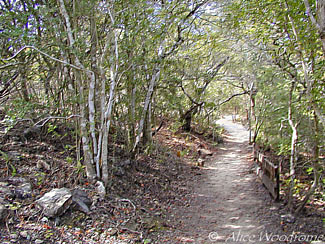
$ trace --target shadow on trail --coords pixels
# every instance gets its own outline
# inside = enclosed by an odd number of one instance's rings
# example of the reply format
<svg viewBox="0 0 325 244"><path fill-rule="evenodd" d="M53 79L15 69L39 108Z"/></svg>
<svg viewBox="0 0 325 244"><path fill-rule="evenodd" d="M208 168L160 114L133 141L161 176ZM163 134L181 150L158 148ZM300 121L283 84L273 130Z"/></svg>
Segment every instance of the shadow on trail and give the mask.
<svg viewBox="0 0 325 244"><path fill-rule="evenodd" d="M210 162L206 164L205 173L197 183L193 182L193 184L197 184L194 188L194 192L190 197L190 203L188 208L182 210L177 236L177 243L195 243L199 244L216 243L277 243L265 241L265 226L259 222L259 217L265 208L265 203L271 200L269 196L262 187L257 187L255 174L251 171L252 165L251 148L248 144L248 132L244 127L231 121L231 115L217 122L226 129L227 133L224 144L218 147L218 153Z"/></svg>

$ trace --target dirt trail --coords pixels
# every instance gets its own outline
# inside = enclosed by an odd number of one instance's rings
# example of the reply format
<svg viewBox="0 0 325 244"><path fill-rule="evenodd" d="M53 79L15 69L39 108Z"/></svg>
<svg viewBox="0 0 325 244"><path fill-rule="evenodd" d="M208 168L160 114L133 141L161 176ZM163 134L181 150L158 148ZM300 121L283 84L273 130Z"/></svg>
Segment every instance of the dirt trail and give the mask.
<svg viewBox="0 0 325 244"><path fill-rule="evenodd" d="M197 185L191 198L190 206L182 211L179 216L184 216L178 221L182 227L178 234L178 243L183 243L190 242L199 244L214 243L272 243L265 240L265 227L259 222L259 216L265 207L265 203L270 201L270 198L263 188L257 187L256 178L255 174L251 171L251 148L248 144L248 133L244 127L231 121L231 115L217 122L227 130L228 135L225 139L225 143L218 148L218 153L206 166L206 176Z"/></svg>

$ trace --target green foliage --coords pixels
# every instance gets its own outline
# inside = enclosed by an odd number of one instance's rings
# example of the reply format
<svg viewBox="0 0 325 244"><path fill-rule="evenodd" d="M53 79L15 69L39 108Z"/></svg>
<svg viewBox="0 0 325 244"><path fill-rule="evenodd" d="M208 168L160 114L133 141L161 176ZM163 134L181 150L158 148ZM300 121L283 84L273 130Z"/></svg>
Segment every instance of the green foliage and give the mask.
<svg viewBox="0 0 325 244"><path fill-rule="evenodd" d="M24 118L27 116L25 115L30 115L32 112L36 110L36 105L32 102L27 101L23 99L18 98L11 101L11 104L6 105L6 116L8 116L9 120L14 121L18 118Z"/></svg>
<svg viewBox="0 0 325 244"><path fill-rule="evenodd" d="M2 151L0 151L1 155L1 159L5 161L5 162L9 162L10 160L9 155L6 153Z"/></svg>
<svg viewBox="0 0 325 244"><path fill-rule="evenodd" d="M68 164L72 165L74 160L74 159L68 156L68 158L67 156L65 160Z"/></svg>
<svg viewBox="0 0 325 244"><path fill-rule="evenodd" d="M22 207L22 203L20 202L16 202L15 200L15 202L8 204L6 204L6 207L13 211L20 209Z"/></svg>
<svg viewBox="0 0 325 244"><path fill-rule="evenodd" d="M56 128L57 130L57 125L51 124L53 123L48 123L47 126L48 127L47 132L48 134L52 135L57 138L60 138L61 136L58 132L57 134Z"/></svg>
<svg viewBox="0 0 325 244"><path fill-rule="evenodd" d="M11 169L11 175L12 177L16 176L17 172L17 171L14 165L9 162L7 163L10 165Z"/></svg>
<svg viewBox="0 0 325 244"><path fill-rule="evenodd" d="M249 63L240 65L246 70L250 70L252 74L244 74L253 82L257 92L254 98L254 103L252 107L254 114L252 126L256 132L258 128L258 143L272 149L279 155L289 156L293 153L290 159L290 169L284 168L284 172L296 172L295 154L299 152L308 157L318 158L325 153L321 146L325 142L323 121L317 116L324 111L324 51L317 30L307 14L304 2L291 0L286 1L264 0L260 1L256 0L249 1L241 0L236 0L229 4L225 20L233 30L238 39L242 41L245 51L249 48L254 51L255 55L251 52L247 52L248 59L242 61ZM299 180L299 175L288 175L284 182L286 188L290 188L289 199L290 205L293 196L302 201L301 196L313 183ZM292 144L293 127L298 130L297 144ZM316 18L324 18L318 15L321 11L317 12L313 1L312 8L313 14ZM309 175L313 173L313 168L308 167L305 174ZM239 78L244 76L238 74Z"/></svg>
<svg viewBox="0 0 325 244"><path fill-rule="evenodd" d="M290 153L291 146L289 140L287 140L287 143L284 143L283 139L282 142L281 140L278 148L278 155L289 155Z"/></svg>
<svg viewBox="0 0 325 244"><path fill-rule="evenodd" d="M193 121L201 131L211 126L221 113L233 113L236 107L236 112L245 115L252 108L256 119L251 125L261 143L270 147L280 155L288 155L291 147L291 129L288 123L288 100L290 87L294 80L297 84L292 95L293 121L299 123L299 150L310 154L317 138L320 146L325 142L324 125L319 125L319 133L315 128L314 106L321 111L325 111L325 73L324 56L318 34L306 14L303 1L250 0L235 0L216 11L205 11L205 5L195 15L189 15L195 5L202 1L164 1L164 5L158 1L130 0L113 2L89 0L74 2L64 1L71 23L72 33L68 33L67 25L59 1L12 1L7 5L1 2L0 31L0 43L2 48L0 60L1 71L0 78L12 84L5 107L7 131L22 119L34 120L55 115L64 116L75 115L76 131L81 131L81 125L86 129L80 134L89 141L90 154L95 158L93 138L99 136L108 119L118 132L108 139L113 144L124 143L128 149L133 148L139 122L143 115L145 100L149 85L159 69L160 74L155 83L154 90L150 99L151 107L152 125L157 125L159 121L166 118L174 121L170 128L175 133L183 124L182 115L197 105L192 111ZM116 79L112 118L103 118L109 94L111 82ZM95 75L94 121L90 121L91 74ZM234 97L220 107L221 103L233 95L243 92L249 93L253 86L255 103L252 107L248 95ZM47 133L53 137L62 138L56 131L57 125L48 122ZM74 169L80 174L85 174L85 166L78 159ZM307 66L307 75L312 86L308 88L303 67ZM44 53L29 48L19 51L25 45L33 45ZM78 149L67 145L63 153ZM90 126L95 126L94 136L89 133ZM151 153L153 149L152 145L147 145L146 152ZM221 69L216 69L224 60L228 60ZM68 164L74 163L70 156L65 159ZM69 39L70 34L75 38L73 45ZM16 170L11 166L12 173L16 175ZM20 74L12 81L14 74ZM293 26L297 29L296 38ZM169 55L160 56L161 52Z"/></svg>
<svg viewBox="0 0 325 244"><path fill-rule="evenodd" d="M44 180L46 176L46 173L42 172L38 172L34 174L36 175L35 176L37 180L37 184L38 186L42 185Z"/></svg>
<svg viewBox="0 0 325 244"><path fill-rule="evenodd" d="M85 166L80 162L82 161L78 160L76 166L73 167L75 168L77 173L80 175L84 175L85 173Z"/></svg>
<svg viewBox="0 0 325 244"><path fill-rule="evenodd" d="M11 170L11 175L12 177L16 176L17 172L17 170L14 165L10 162L11 160L8 154L0 150L0 155L1 153L0 159L5 161L8 172L9 174L9 166Z"/></svg>

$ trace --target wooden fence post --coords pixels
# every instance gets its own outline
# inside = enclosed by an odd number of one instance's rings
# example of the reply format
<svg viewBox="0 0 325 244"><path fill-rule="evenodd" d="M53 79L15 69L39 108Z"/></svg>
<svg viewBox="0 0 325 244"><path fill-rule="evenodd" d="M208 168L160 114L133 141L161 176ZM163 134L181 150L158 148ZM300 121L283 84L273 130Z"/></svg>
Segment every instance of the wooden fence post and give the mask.
<svg viewBox="0 0 325 244"><path fill-rule="evenodd" d="M261 180L263 184L268 190L272 196L275 200L279 200L280 184L280 176L279 165L277 165L273 163L262 153L257 149L256 148L254 144L253 150L254 160L256 162L257 170L256 168L256 173L259 177Z"/></svg>

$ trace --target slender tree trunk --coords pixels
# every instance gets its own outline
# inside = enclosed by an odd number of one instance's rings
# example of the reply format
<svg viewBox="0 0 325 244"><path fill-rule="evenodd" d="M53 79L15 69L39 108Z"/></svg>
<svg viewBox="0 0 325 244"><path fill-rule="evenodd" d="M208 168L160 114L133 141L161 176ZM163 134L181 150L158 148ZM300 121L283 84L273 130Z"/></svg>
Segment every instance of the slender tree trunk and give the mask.
<svg viewBox="0 0 325 244"><path fill-rule="evenodd" d="M79 71L76 71L75 74L77 79L77 83L79 88L79 101L80 111L81 119L80 117L81 138L84 156L84 162L86 169L86 173L88 178L94 178L95 176L95 172L93 166L93 155L91 149L90 151L89 142L88 131L87 127L86 110L85 102L84 97L84 89L83 85L82 76Z"/></svg>
<svg viewBox="0 0 325 244"><path fill-rule="evenodd" d="M83 145L84 159L84 163L86 167L87 178L95 178L95 171L93 165L94 163L92 151L90 150L89 143L90 143L88 135L86 115L86 108L84 96L84 82L80 73L82 69L87 72L88 77L90 77L92 82L95 77L94 73L86 70L81 63L77 55L74 55L76 66L81 70L75 70L75 74L77 79L77 84L79 88L80 107L81 119L80 123L81 129L81 137ZM64 0L59 0L60 5L60 9L65 21L69 43L70 48L74 48L75 38L74 40L70 19L65 7Z"/></svg>
<svg viewBox="0 0 325 244"><path fill-rule="evenodd" d="M136 84L132 84L129 89L129 95L130 93L129 101L130 107L129 105L128 114L128 148L129 150L127 151L132 151L132 148L135 142L135 132L136 134L135 123L136 120L135 115L136 97L136 93L137 89L135 85Z"/></svg>
<svg viewBox="0 0 325 244"><path fill-rule="evenodd" d="M299 51L298 52L301 62L303 68L305 85L307 85L307 95L308 99L314 110L314 127L315 137L313 155L313 160L312 164L314 175L314 180L312 185L309 190L305 196L303 201L300 205L296 210L295 213L299 213L303 208L307 202L310 197L314 192L319 183L320 177L318 166L319 155L318 126L318 120L324 124L324 118L319 110L317 105L313 98L312 89L314 85L312 81L309 77L307 65L303 53L303 48L300 43L298 32L295 26L293 18L288 13L288 17L291 23L292 29L298 44ZM325 54L325 1L323 0L317 1L317 21L310 12L310 8L309 4L307 0L305 0L305 5L308 13L313 23L317 28L320 34L320 38L322 42L323 46L323 51ZM292 129L294 127L291 125ZM288 7L288 4L285 5Z"/></svg>
<svg viewBox="0 0 325 244"><path fill-rule="evenodd" d="M319 37L322 43L323 51L324 55L325 53L325 2L324 0L320 0L316 1L316 18L314 17L310 7L309 2L308 0L304 0L305 5L307 14L308 14L312 23L318 31L319 33Z"/></svg>
<svg viewBox="0 0 325 244"><path fill-rule="evenodd" d="M153 140L152 137L152 130L151 123L152 125L151 117L152 109L151 111L152 102L150 102L146 117L144 129L143 142L144 145L151 145Z"/></svg>
<svg viewBox="0 0 325 244"><path fill-rule="evenodd" d="M313 152L312 166L313 170L314 178L313 183L311 186L309 190L306 194L302 202L296 210L295 213L296 214L300 213L301 211L305 206L310 198L314 193L320 182L320 178L321 176L320 172L319 157L319 136L320 136L318 120L316 113L314 113L313 127L314 133Z"/></svg>
<svg viewBox="0 0 325 244"><path fill-rule="evenodd" d="M294 81L292 81L292 82L289 94L288 115L288 121L290 126L292 130L291 140L290 161L290 182L289 191L288 206L291 211L293 211L293 195L295 186L296 172L295 174L296 154L296 149L298 138L298 132L297 127L298 125L293 122L292 106L293 93L295 89L295 85L296 86Z"/></svg>
<svg viewBox="0 0 325 244"><path fill-rule="evenodd" d="M95 116L96 112L95 105L95 98L96 78L95 73L93 73L90 77L88 96L89 118L89 124L90 132L92 140L92 144L93 154L96 155L99 153L97 151L98 149L96 134L96 125ZM95 18L94 13L90 17L90 23L91 43L91 47L90 56L92 69L93 71L97 69L96 61L97 39L97 34Z"/></svg>
<svg viewBox="0 0 325 244"><path fill-rule="evenodd" d="M101 178L100 161L102 154L103 142L103 138L105 133L104 130L105 124L106 118L105 120L106 102L107 102L106 95L106 82L107 80L104 68L103 67L105 60L105 58L109 49L109 46L110 42L108 39L105 44L101 58L99 59L99 63L98 67L100 72L101 87L100 106L101 115L100 118L100 126L98 138L97 153L96 158L95 156L96 172L98 178Z"/></svg>
<svg viewBox="0 0 325 244"><path fill-rule="evenodd" d="M325 125L325 119L323 114L316 103L313 98L312 90L314 83L309 77L308 72L308 66L304 58L303 52L303 48L299 39L298 31L296 27L295 28L295 23L293 19L289 13L288 17L291 23L292 29L295 37L298 44L299 51L298 52L299 58L300 58L304 73L304 79L307 86L307 95L309 100L312 104L317 117L322 124ZM317 15L318 19L316 20L311 13L310 7L308 1L309 0L304 0L307 11L313 23L319 31L320 32L321 40L323 44L323 51L325 55L325 0L321 0L317 1ZM289 10L289 6L286 2L286 6Z"/></svg>
<svg viewBox="0 0 325 244"><path fill-rule="evenodd" d="M255 114L255 99L256 93L254 83L253 81L250 85L249 89L250 107L250 116L249 114L250 120L250 138L249 142L252 143L256 143L256 139L258 132L258 121ZM255 125L253 140L251 134L252 126L253 122Z"/></svg>
<svg viewBox="0 0 325 244"><path fill-rule="evenodd" d="M111 81L109 99L106 112L105 111L105 116L104 131L103 135L102 152L102 179L106 185L108 182L108 176L109 178L108 171L108 137L111 121L111 117L114 100L115 92L116 76L117 75L113 73L113 71L111 67Z"/></svg>
<svg viewBox="0 0 325 244"><path fill-rule="evenodd" d="M100 159L102 154L103 136L104 132L105 118L106 90L106 79L104 71L101 67L100 69L101 77L101 97L100 102L101 114L100 119L101 117L100 124L99 134L98 137L97 154L95 158L96 170L96 174L99 179L101 175L100 168Z"/></svg>
<svg viewBox="0 0 325 244"><path fill-rule="evenodd" d="M156 66L154 69L146 96L145 102L141 117L139 124L139 128L138 129L136 139L133 148L132 152L134 153L140 141L144 126L144 124L147 114L150 102L151 102L152 97L156 83L159 78L160 74L160 69L161 69L160 65L156 65Z"/></svg>
<svg viewBox="0 0 325 244"><path fill-rule="evenodd" d="M251 107L249 103L249 107L247 112L247 116L249 131L249 144L250 144L254 143L252 141L252 128L251 113ZM249 100L250 102L250 99Z"/></svg>
<svg viewBox="0 0 325 244"><path fill-rule="evenodd" d="M21 89L24 100L27 102L31 99L29 99L29 94L27 86L27 81L26 72L25 68L21 68L20 71L21 76L20 74L21 80L20 78L21 82L20 80L21 85Z"/></svg>
<svg viewBox="0 0 325 244"><path fill-rule="evenodd" d="M104 118L105 118L103 138L102 149L102 179L107 186L107 184L109 179L108 170L108 135L110 127L112 111L115 97L115 88L117 80L117 75L119 67L119 53L118 38L119 38L118 34L114 29L114 45L115 65L111 64L110 71L110 77L111 81L109 94L109 98L107 108L105 112ZM109 14L113 25L115 24L115 20L113 14L109 8Z"/></svg>

